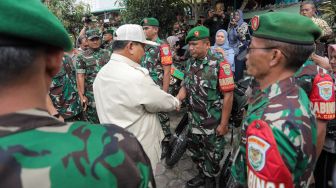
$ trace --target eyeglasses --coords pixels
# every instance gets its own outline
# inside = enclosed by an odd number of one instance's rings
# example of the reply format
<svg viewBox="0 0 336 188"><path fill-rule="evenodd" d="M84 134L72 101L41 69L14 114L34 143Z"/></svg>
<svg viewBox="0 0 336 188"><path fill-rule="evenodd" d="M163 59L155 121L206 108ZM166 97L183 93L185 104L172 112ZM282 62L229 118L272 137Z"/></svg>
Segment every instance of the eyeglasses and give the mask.
<svg viewBox="0 0 336 188"><path fill-rule="evenodd" d="M270 47L258 48L254 47L256 48L250 47L247 48L247 53L251 52L250 51L250 50L255 49L260 49L265 50L276 49L276 47Z"/></svg>
<svg viewBox="0 0 336 188"><path fill-rule="evenodd" d="M247 50L247 54L251 51L249 50L256 49L260 49L265 50L276 49L280 51L285 57L286 58L288 59L286 54L280 49L277 47L270 47L258 48L248 47Z"/></svg>

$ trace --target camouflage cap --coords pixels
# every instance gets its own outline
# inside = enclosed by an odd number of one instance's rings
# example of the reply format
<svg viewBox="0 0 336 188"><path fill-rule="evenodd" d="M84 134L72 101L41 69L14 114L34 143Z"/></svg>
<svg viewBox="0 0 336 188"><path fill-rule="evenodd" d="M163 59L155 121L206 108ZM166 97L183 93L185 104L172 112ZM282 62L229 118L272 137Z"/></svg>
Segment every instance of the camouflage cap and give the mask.
<svg viewBox="0 0 336 188"><path fill-rule="evenodd" d="M7 38L9 37L13 39L13 43L0 44L4 46L8 45L9 46L14 45L18 46L23 45L35 45L38 43L44 45L48 45L58 47L63 49L66 51L70 51L72 48L72 44L67 32L63 25L48 9L43 4L40 0L0 0L0 35ZM23 41L27 40L27 43L23 44L23 43ZM19 43L15 43L16 40Z"/></svg>
<svg viewBox="0 0 336 188"><path fill-rule="evenodd" d="M100 38L100 34L99 30L95 29L91 29L91 30L86 31L86 36L88 40L90 40L94 38Z"/></svg>
<svg viewBox="0 0 336 188"><path fill-rule="evenodd" d="M142 20L140 25L143 26L154 26L159 27L159 22L156 18L150 17L152 18L145 18Z"/></svg>
<svg viewBox="0 0 336 188"><path fill-rule="evenodd" d="M192 28L188 33L186 37L186 42L188 43L190 41L195 41L207 38L209 38L210 35L209 30L207 27L202 26L199 26Z"/></svg>
<svg viewBox="0 0 336 188"><path fill-rule="evenodd" d="M314 44L314 41L318 39L321 35L321 29L315 24L313 22L310 18L302 16L298 14L289 13L281 12L270 12L260 15L261 16L256 16L251 19L251 26L254 31L253 36L260 38L269 39L288 43L299 44Z"/></svg>

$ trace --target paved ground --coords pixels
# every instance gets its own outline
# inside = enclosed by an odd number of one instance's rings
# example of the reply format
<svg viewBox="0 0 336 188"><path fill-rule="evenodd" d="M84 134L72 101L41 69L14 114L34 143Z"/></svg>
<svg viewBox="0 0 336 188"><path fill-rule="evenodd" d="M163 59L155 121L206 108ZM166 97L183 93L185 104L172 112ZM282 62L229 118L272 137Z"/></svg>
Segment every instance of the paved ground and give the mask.
<svg viewBox="0 0 336 188"><path fill-rule="evenodd" d="M168 168L165 164L164 160L163 160L158 164L156 169L155 172L155 177L156 183L158 188L184 188L186 184L187 181L197 175L198 171L196 169L196 165L191 161L190 154L186 152L179 162L172 168ZM183 111L179 113L173 113L169 114L171 122L171 126L172 130L174 130L181 119L183 115ZM225 150L225 154L224 159L230 150L230 145L228 144ZM227 141L229 141L231 137L231 134L227 134L226 137ZM235 132L237 131L236 129Z"/></svg>

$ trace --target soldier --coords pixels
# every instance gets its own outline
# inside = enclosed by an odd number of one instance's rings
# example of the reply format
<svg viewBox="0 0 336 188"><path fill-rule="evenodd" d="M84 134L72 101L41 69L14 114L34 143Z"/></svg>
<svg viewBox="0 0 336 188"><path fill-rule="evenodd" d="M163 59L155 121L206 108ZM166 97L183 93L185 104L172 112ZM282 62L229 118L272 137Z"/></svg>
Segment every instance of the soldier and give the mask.
<svg viewBox="0 0 336 188"><path fill-rule="evenodd" d="M104 42L103 44L103 48L107 50L112 54L113 53L112 49L113 37L114 30L111 28L107 28L109 29L105 29L107 30L103 32L103 38Z"/></svg>
<svg viewBox="0 0 336 188"><path fill-rule="evenodd" d="M315 178L315 186L321 188L331 187L335 187L336 186L335 181L333 184L332 182L333 172L336 167L336 120L334 117L334 119L328 122L327 127L323 149L317 161L314 172ZM331 70L335 77L336 71L336 45L329 45L328 50L328 52L330 63L332 70Z"/></svg>
<svg viewBox="0 0 336 188"><path fill-rule="evenodd" d="M100 69L109 61L110 57L110 52L104 49L100 49L100 44L101 44L98 30L89 30L85 33L88 40L89 49L78 55L76 62L77 76L78 90L82 106L85 112L87 120L92 123L99 123L98 115L97 115L93 93L93 89L92 86L95 78Z"/></svg>
<svg viewBox="0 0 336 188"><path fill-rule="evenodd" d="M233 76L230 65L227 61L224 61L220 53L213 54L210 49L209 30L203 26L199 26L190 30L185 40L189 43L189 48L192 58L186 62L185 77L181 88L176 98L182 100L187 98L189 126L192 132L191 137L192 142L189 149L192 153L192 158L199 168L199 175L187 182L187 187L197 187L205 184L205 187L215 187L215 177L219 174L220 168L220 160L223 158L225 141L223 135L228 132L228 123L232 107L234 83ZM220 102L223 96L223 103Z"/></svg>
<svg viewBox="0 0 336 188"><path fill-rule="evenodd" d="M30 188L42 187L71 188L79 187L84 188L101 187L150 187L149 182L155 187L150 162L139 143L134 136L115 125L105 126L94 126L86 122L64 123L47 114L45 102L51 80L59 71L64 51L70 51L72 47L71 41L65 29L61 23L40 1L32 0L21 1L17 0L0 0L0 18L2 22L0 30L0 141L0 187L11 188L21 187Z"/></svg>
<svg viewBox="0 0 336 188"><path fill-rule="evenodd" d="M62 121L70 122L75 121L82 120L82 108L80 104L80 101L77 88L76 79L76 73L71 57L67 54L65 54L62 61L62 65L60 71L53 77L51 85L49 94L47 97L47 107L49 114L55 117L60 119Z"/></svg>
<svg viewBox="0 0 336 188"><path fill-rule="evenodd" d="M152 78L154 82L158 85L166 92L168 92L170 80L170 74L172 62L172 56L169 45L162 40L158 37L159 25L159 21L155 18L144 18L141 22L141 26L142 26L148 40L158 43L161 46L146 45L145 50L145 54L142 60L141 65L149 70L149 74ZM160 121L165 137L162 143L162 147L163 151L162 154L162 158L165 157L167 150L169 140L171 136L170 125L170 121L168 115L165 113L160 112L158 114Z"/></svg>
<svg viewBox="0 0 336 188"><path fill-rule="evenodd" d="M293 75L302 65L314 50L314 42L321 34L321 30L308 18L295 14L271 12L252 18L251 23L254 31L247 57L247 72L257 80L259 84L259 88L250 99L247 114L243 121L242 130L242 136L239 147L235 156L231 170L234 178L239 183L249 187L306 187L310 185L313 171L316 160L316 120L310 108L308 98L304 91L297 85Z"/></svg>

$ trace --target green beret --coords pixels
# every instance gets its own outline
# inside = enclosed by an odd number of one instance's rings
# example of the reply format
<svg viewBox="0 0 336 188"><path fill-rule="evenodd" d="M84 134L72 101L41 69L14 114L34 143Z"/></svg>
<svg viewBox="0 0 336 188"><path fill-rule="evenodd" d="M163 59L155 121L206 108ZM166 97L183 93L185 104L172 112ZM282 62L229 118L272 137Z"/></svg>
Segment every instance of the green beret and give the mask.
<svg viewBox="0 0 336 188"><path fill-rule="evenodd" d="M281 12L270 12L260 15L261 16L256 16L251 19L251 27L253 31L253 36L260 38L268 39L278 41L289 43L298 44L313 44L315 40L316 40L321 36L322 32L320 28L315 24L313 22L310 18L297 14Z"/></svg>
<svg viewBox="0 0 336 188"><path fill-rule="evenodd" d="M193 28L188 32L188 33L186 37L186 42L188 43L190 41L195 41L207 38L209 38L210 34L209 36L209 29L206 27L202 26L198 26Z"/></svg>
<svg viewBox="0 0 336 188"><path fill-rule="evenodd" d="M92 30L88 30L87 29L86 34L87 39L92 40L90 39L96 38L100 38L100 34L99 30L95 29L90 29Z"/></svg>
<svg viewBox="0 0 336 188"><path fill-rule="evenodd" d="M105 30L104 33L105 34L107 34L108 33L113 35L114 34L114 30L111 28L109 28Z"/></svg>
<svg viewBox="0 0 336 188"><path fill-rule="evenodd" d="M141 26L154 26L159 27L159 22L156 18L152 18L152 17L150 18L144 18L141 22Z"/></svg>
<svg viewBox="0 0 336 188"><path fill-rule="evenodd" d="M67 32L64 27L62 23L44 6L40 0L0 0L0 35L10 37L14 39L21 39L38 43L62 48L66 51L70 51L72 48L72 44Z"/></svg>

